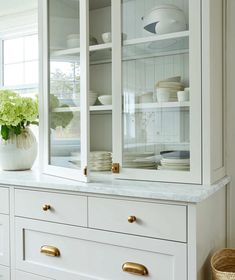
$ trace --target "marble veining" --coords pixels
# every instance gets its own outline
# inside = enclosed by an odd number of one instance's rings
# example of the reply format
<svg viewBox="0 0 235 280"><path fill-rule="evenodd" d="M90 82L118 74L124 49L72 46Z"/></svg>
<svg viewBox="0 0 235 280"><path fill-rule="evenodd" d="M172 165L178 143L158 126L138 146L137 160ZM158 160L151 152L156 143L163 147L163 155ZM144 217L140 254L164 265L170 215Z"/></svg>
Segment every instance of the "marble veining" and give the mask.
<svg viewBox="0 0 235 280"><path fill-rule="evenodd" d="M193 203L197 203L206 199L225 186L230 182L230 177L226 176L222 179L212 185L179 184L175 183L149 182L124 180L106 180L103 178L97 178L89 183L84 183L41 174L37 170L33 171L28 171L14 172L0 171L0 184L10 186L28 187L46 189L77 192L85 194L95 194L121 196L127 197L148 199L163 200L175 201Z"/></svg>

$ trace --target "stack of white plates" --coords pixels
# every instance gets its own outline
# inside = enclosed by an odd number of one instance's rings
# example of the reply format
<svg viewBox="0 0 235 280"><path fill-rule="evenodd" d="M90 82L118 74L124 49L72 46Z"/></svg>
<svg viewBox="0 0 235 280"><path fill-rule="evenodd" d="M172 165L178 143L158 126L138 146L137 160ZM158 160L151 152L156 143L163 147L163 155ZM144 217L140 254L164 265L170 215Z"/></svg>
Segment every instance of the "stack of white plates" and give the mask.
<svg viewBox="0 0 235 280"><path fill-rule="evenodd" d="M157 101L160 102L173 102L177 101L177 93L178 91L182 91L184 88L184 84L180 82L181 78L182 77L172 77L165 80L160 81L156 84L157 96Z"/></svg>
<svg viewBox="0 0 235 280"><path fill-rule="evenodd" d="M126 168L133 168L152 169L156 169L157 165L155 161L154 153L146 152L141 153L129 152L125 152L123 156L123 167Z"/></svg>
<svg viewBox="0 0 235 280"><path fill-rule="evenodd" d="M174 151L170 152L163 152L161 156L162 156L162 158L160 162L162 164L158 166L159 171L160 170L170 170L189 171L190 169L190 152L188 151Z"/></svg>
<svg viewBox="0 0 235 280"><path fill-rule="evenodd" d="M90 153L89 161L90 169L93 171L111 171L112 167L112 153L107 151L94 151Z"/></svg>

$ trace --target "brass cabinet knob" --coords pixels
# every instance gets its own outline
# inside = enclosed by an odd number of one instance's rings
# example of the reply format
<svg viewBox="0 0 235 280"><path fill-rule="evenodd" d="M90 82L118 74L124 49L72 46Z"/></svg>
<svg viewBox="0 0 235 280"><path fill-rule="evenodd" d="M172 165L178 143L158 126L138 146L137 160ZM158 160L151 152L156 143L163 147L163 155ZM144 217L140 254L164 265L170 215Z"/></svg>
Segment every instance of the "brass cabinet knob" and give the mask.
<svg viewBox="0 0 235 280"><path fill-rule="evenodd" d="M44 205L43 205L42 209L44 210L42 211L47 211L51 209L51 206L46 204Z"/></svg>
<svg viewBox="0 0 235 280"><path fill-rule="evenodd" d="M41 253L47 255L47 256L58 257L60 256L60 252L59 249L53 246L47 245L43 245L40 250Z"/></svg>
<svg viewBox="0 0 235 280"><path fill-rule="evenodd" d="M128 218L128 222L131 223L137 222L135 221L137 220L135 216L129 216Z"/></svg>
<svg viewBox="0 0 235 280"><path fill-rule="evenodd" d="M148 275L148 271L146 267L144 265L136 263L131 262L127 262L123 264L122 269L125 272L132 274L144 276Z"/></svg>

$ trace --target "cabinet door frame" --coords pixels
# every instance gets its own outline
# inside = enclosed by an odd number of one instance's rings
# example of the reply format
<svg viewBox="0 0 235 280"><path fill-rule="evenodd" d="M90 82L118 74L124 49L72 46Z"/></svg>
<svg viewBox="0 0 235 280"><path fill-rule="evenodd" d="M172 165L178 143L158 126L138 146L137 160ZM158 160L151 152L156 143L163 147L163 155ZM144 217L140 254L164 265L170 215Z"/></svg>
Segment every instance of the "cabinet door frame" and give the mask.
<svg viewBox="0 0 235 280"><path fill-rule="evenodd" d="M48 0L39 1L39 20L40 56L40 94L39 103L40 110L39 115L40 123L39 127L40 141L40 156L39 160L40 164L40 171L43 173L69 179L72 179L84 182L88 182L87 166L88 162L89 140L89 125L88 102L89 76L88 72L89 68L89 57L88 30L89 26L88 19L88 2L85 0L80 0L80 37L81 41L80 52L81 82L80 91L81 92L80 99L80 111L81 151L81 169L74 169L54 166L49 164L49 110L48 112L49 104L49 80L50 76L49 67L49 47L48 32L49 28L48 7Z"/></svg>
<svg viewBox="0 0 235 280"><path fill-rule="evenodd" d="M123 144L122 113L122 81L122 57L122 44L121 39L122 27L122 15L121 10L122 0L117 0L113 3L112 16L112 27L114 35L113 40L113 105L113 162L120 164L120 174L115 174L115 178L157 181L183 183L187 183L202 184L202 127L201 123L202 117L202 94L201 59L202 55L201 24L201 0L189 0L189 17L190 35L189 39L190 61L189 66L190 88L190 143L190 171L156 171L140 169L122 168L121 164L123 160L122 151Z"/></svg>
<svg viewBox="0 0 235 280"><path fill-rule="evenodd" d="M10 262L10 240L9 233L10 235L9 226L9 216L4 214L0 214L0 226L3 239L2 246L0 253L0 265L7 266L9 266Z"/></svg>

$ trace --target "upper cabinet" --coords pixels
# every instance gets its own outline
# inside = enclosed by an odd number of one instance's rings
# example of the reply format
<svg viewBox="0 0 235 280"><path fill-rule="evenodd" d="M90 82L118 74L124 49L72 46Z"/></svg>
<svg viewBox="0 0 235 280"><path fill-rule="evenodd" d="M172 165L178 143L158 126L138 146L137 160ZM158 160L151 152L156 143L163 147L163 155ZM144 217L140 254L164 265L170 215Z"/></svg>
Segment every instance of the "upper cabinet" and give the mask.
<svg viewBox="0 0 235 280"><path fill-rule="evenodd" d="M88 181L91 174L101 174L115 178L205 184L209 184L224 176L223 117L223 0L173 0L79 0L44 0L40 2L41 52L41 134L42 164L43 172L55 175L83 181Z"/></svg>

